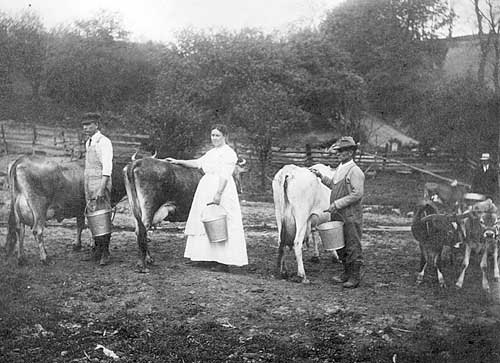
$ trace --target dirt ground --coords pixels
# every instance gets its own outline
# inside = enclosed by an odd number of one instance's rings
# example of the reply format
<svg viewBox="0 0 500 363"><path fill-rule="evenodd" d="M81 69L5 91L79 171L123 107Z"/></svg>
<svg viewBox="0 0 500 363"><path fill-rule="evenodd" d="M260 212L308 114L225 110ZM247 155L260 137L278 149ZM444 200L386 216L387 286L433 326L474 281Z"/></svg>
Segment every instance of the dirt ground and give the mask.
<svg viewBox="0 0 500 363"><path fill-rule="evenodd" d="M280 279L275 276L277 252L277 232L272 203L244 201L242 205L250 265L224 272L194 265L183 258L184 242L181 224L164 224L150 234L152 252L155 262L149 273L141 274L134 271L137 254L133 224L126 203L120 203L114 223L115 231L112 238L112 264L103 268L82 259L88 251L73 252L71 246L75 236L74 221L54 222L46 230L46 247L51 260L47 266L41 265L32 235L28 236L25 246L29 263L19 267L13 259L4 260L5 223L0 228L0 362L384 362L498 362L500 358L499 289L496 283L490 296L481 291L479 261L473 257L462 291L454 289L454 281L458 275L459 261L453 266L447 261L444 272L448 288L439 288L434 271L427 273L423 285L414 284L419 258L418 246L409 232L378 231L373 227L362 236L367 272L361 286L351 291L331 283L331 276L342 267L333 262L330 254L324 252L318 265L309 261L313 251L305 250L305 269L312 284L307 285ZM407 226L411 221L388 208L365 213L366 225L374 227L380 225ZM286 259L290 269L296 269L293 253L289 252ZM87 229L82 237L86 245L91 239Z"/></svg>

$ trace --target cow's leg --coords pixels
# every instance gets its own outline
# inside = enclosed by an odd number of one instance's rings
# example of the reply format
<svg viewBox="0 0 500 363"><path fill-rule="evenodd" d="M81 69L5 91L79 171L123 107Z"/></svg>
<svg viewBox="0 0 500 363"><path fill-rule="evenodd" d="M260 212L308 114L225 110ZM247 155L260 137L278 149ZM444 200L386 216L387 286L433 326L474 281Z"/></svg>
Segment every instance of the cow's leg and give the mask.
<svg viewBox="0 0 500 363"><path fill-rule="evenodd" d="M281 278L287 278L288 274L285 261L285 247L286 247L284 243L280 241L279 244L278 250L277 265L277 270Z"/></svg>
<svg viewBox="0 0 500 363"><path fill-rule="evenodd" d="M457 288L462 288L464 280L465 272L468 267L470 261L471 249L469 243L466 243L464 258L464 259L462 263L462 270L460 275L456 283Z"/></svg>
<svg viewBox="0 0 500 363"><path fill-rule="evenodd" d="M297 276L301 281L303 283L307 283L311 282L307 278L305 272L302 253L303 242L307 228L304 222L304 224L297 228L297 232L294 241L294 250L297 263Z"/></svg>
<svg viewBox="0 0 500 363"><path fill-rule="evenodd" d="M441 257L440 259L441 253L443 251L440 251L434 255L433 258L433 262L436 269L438 280L440 287L445 288L446 286L443 275L440 268L441 268Z"/></svg>
<svg viewBox="0 0 500 363"><path fill-rule="evenodd" d="M500 274L498 262L498 242L496 239L492 242L494 243L493 254L494 273L494 277L495 281L499 281L500 277Z"/></svg>
<svg viewBox="0 0 500 363"><path fill-rule="evenodd" d="M300 280L301 282L305 283L309 283L309 280L307 280L303 263L302 248L302 242L295 242L294 245L294 250L297 263L297 276Z"/></svg>
<svg viewBox="0 0 500 363"><path fill-rule="evenodd" d="M139 272L147 273L148 271L146 264L146 257L148 253L147 238L147 231L142 223L138 223L136 230L137 240L139 252L139 258L137 264L137 268Z"/></svg>
<svg viewBox="0 0 500 363"><path fill-rule="evenodd" d="M44 264L48 263L47 262L47 255L43 239L43 232L44 228L38 223L37 222L33 228L33 234L35 239L38 243L40 258L41 262Z"/></svg>
<svg viewBox="0 0 500 363"><path fill-rule="evenodd" d="M5 246L6 254L6 258L10 257L14 251L14 249L19 238L18 237L19 233L20 223L19 219L15 211L15 204L12 200L10 207L8 222L8 227ZM16 197L12 195L11 198L13 199Z"/></svg>
<svg viewBox="0 0 500 363"><path fill-rule="evenodd" d="M317 232L311 232L308 237L311 242L312 242L313 248L313 255L311 259L311 262L315 263L319 263L320 262L319 247L319 239L317 235Z"/></svg>
<svg viewBox="0 0 500 363"><path fill-rule="evenodd" d="M487 263L488 247L488 243L485 243L484 252L483 252L480 264L481 269L482 273L482 288L487 292L491 291L490 290L490 289L487 277Z"/></svg>
<svg viewBox="0 0 500 363"><path fill-rule="evenodd" d="M23 265L25 264L27 260L24 253L24 248L25 228L25 224L21 223L17 227L16 231L18 243L17 248L17 261L18 265Z"/></svg>
<svg viewBox="0 0 500 363"><path fill-rule="evenodd" d="M427 266L428 256L426 252L423 248L422 246L420 247L421 249L420 266L419 271L417 275L417 284L421 284L423 282L426 266Z"/></svg>
<svg viewBox="0 0 500 363"><path fill-rule="evenodd" d="M72 246L74 251L79 251L82 249L81 236L83 230L85 226L85 218L83 215L81 216L76 217L76 224L77 228L76 237L76 243Z"/></svg>

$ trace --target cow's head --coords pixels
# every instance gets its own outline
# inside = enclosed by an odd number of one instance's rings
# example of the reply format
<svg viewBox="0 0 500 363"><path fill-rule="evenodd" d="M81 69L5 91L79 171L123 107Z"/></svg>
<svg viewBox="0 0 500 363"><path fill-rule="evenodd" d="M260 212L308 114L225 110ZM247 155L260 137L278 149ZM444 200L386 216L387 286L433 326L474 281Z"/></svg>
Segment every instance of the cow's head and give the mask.
<svg viewBox="0 0 500 363"><path fill-rule="evenodd" d="M468 210L462 215L467 217L466 225L467 233L476 238L478 238L484 241L490 241L496 239L499 233L498 219L497 214L497 208L489 198L488 200L479 202L468 208Z"/></svg>

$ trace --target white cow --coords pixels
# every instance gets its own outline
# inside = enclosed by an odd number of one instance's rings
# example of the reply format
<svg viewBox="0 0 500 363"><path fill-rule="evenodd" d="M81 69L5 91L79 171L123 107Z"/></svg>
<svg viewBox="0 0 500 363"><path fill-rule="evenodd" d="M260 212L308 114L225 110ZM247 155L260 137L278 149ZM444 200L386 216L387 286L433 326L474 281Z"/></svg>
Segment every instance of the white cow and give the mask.
<svg viewBox="0 0 500 363"><path fill-rule="evenodd" d="M320 214L329 207L330 189L321 183L320 179L306 168L293 165L286 165L274 175L272 186L279 238L278 269L283 276L287 273L284 258L284 246L293 248L297 263L297 275L303 283L308 283L305 273L302 256L303 241L311 235L311 214ZM322 164L312 166L324 175L332 175L332 169ZM319 254L316 242L315 243L315 256Z"/></svg>

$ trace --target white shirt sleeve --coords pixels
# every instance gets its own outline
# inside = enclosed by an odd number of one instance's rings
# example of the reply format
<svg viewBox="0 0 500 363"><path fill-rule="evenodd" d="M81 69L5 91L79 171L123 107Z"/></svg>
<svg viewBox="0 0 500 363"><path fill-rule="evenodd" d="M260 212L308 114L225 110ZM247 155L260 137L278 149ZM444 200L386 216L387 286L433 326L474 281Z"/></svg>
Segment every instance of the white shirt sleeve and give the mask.
<svg viewBox="0 0 500 363"><path fill-rule="evenodd" d="M103 176L112 176L113 158L113 149L111 141L107 137L102 137L99 141L99 150L102 166L103 166L102 171Z"/></svg>

